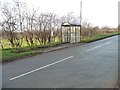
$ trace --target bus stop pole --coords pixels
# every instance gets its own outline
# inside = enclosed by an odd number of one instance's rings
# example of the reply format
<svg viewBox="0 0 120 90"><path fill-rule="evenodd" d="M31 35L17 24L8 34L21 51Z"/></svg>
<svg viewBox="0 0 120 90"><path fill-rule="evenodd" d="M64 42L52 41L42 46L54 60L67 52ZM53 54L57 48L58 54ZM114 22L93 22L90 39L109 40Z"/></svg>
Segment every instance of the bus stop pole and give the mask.
<svg viewBox="0 0 120 90"><path fill-rule="evenodd" d="M80 43L81 41L82 36L81 38L82 33L81 35L82 30L81 32L82 28L82 24L81 26L82 18L82 0L80 3Z"/></svg>

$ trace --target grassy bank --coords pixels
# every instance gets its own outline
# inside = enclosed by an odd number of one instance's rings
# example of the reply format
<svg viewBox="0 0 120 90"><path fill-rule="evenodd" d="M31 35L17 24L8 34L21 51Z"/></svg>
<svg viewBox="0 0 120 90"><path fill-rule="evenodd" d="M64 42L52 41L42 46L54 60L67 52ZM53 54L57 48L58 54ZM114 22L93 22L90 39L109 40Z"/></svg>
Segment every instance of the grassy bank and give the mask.
<svg viewBox="0 0 120 90"><path fill-rule="evenodd" d="M21 58L26 56L33 55L37 54L37 52L33 51L26 52L22 52L18 53L14 52L14 50L10 49L5 49L7 50L2 50L2 62L4 63L5 62L12 61L16 59Z"/></svg>
<svg viewBox="0 0 120 90"><path fill-rule="evenodd" d="M91 42L103 39L109 37L114 36L119 34L116 32L115 33L109 34L97 34L93 36L87 37L86 36L83 40L82 38L82 42L88 43Z"/></svg>
<svg viewBox="0 0 120 90"><path fill-rule="evenodd" d="M36 54L40 53L39 54L43 52L39 49L43 48L52 47L62 44L60 42L56 42L54 43L50 43L45 45L35 46L29 46L18 48L12 48L2 49L2 62L4 63L5 62L9 62L23 57L36 55Z"/></svg>

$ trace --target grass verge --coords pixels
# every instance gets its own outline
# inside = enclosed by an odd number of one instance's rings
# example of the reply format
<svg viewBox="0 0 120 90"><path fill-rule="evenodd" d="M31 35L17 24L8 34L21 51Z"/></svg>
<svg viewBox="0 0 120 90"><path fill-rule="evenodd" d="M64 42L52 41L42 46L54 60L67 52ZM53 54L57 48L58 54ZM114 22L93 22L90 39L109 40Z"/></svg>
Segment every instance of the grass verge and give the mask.
<svg viewBox="0 0 120 90"><path fill-rule="evenodd" d="M14 50L9 50L11 49L7 50L2 50L2 63L13 61L17 59L22 58L27 56L31 56L35 55L39 53L40 53L42 52L32 51L24 52L16 53L12 51Z"/></svg>
<svg viewBox="0 0 120 90"><path fill-rule="evenodd" d="M117 33L107 34L97 34L93 36L89 37L84 37L86 38L82 39L82 43L83 42L87 43L99 40L109 37L117 35L119 35L120 33L115 32Z"/></svg>
<svg viewBox="0 0 120 90"><path fill-rule="evenodd" d="M2 54L2 61L3 63L13 61L17 59L29 56L31 56L42 53L41 48L53 47L62 44L60 42L56 42L54 43L50 43L45 45L35 46L29 46L18 48L11 48L3 49L0 51Z"/></svg>

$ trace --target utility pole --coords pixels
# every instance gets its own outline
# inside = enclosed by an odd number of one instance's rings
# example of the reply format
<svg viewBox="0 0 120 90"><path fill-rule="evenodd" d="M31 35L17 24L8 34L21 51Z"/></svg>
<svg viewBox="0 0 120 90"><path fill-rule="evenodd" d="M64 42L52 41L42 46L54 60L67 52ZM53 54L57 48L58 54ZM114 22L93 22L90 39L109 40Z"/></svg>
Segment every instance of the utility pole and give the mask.
<svg viewBox="0 0 120 90"><path fill-rule="evenodd" d="M80 5L80 43L81 41L82 36L81 38L82 33L81 35L82 25L81 26L82 18L82 0L81 0Z"/></svg>

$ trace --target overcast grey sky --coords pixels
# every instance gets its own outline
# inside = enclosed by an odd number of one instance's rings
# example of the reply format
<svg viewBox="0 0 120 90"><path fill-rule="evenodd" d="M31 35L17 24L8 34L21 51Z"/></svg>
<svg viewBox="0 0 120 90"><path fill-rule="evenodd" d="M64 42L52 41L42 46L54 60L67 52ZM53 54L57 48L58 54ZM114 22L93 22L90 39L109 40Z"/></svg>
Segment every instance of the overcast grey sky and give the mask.
<svg viewBox="0 0 120 90"><path fill-rule="evenodd" d="M82 10L83 12L82 17L83 15L83 20L86 20L96 26L101 26L99 27L103 26L108 25L106 26L117 27L118 25L118 1L120 0L82 0L83 5L83 10ZM27 2L28 6L31 7L35 7L33 8L40 7L41 12L53 12L59 15L59 16L67 14L69 12L73 12L75 16L79 16L80 12L80 2L81 0L18 0L21 1Z"/></svg>

